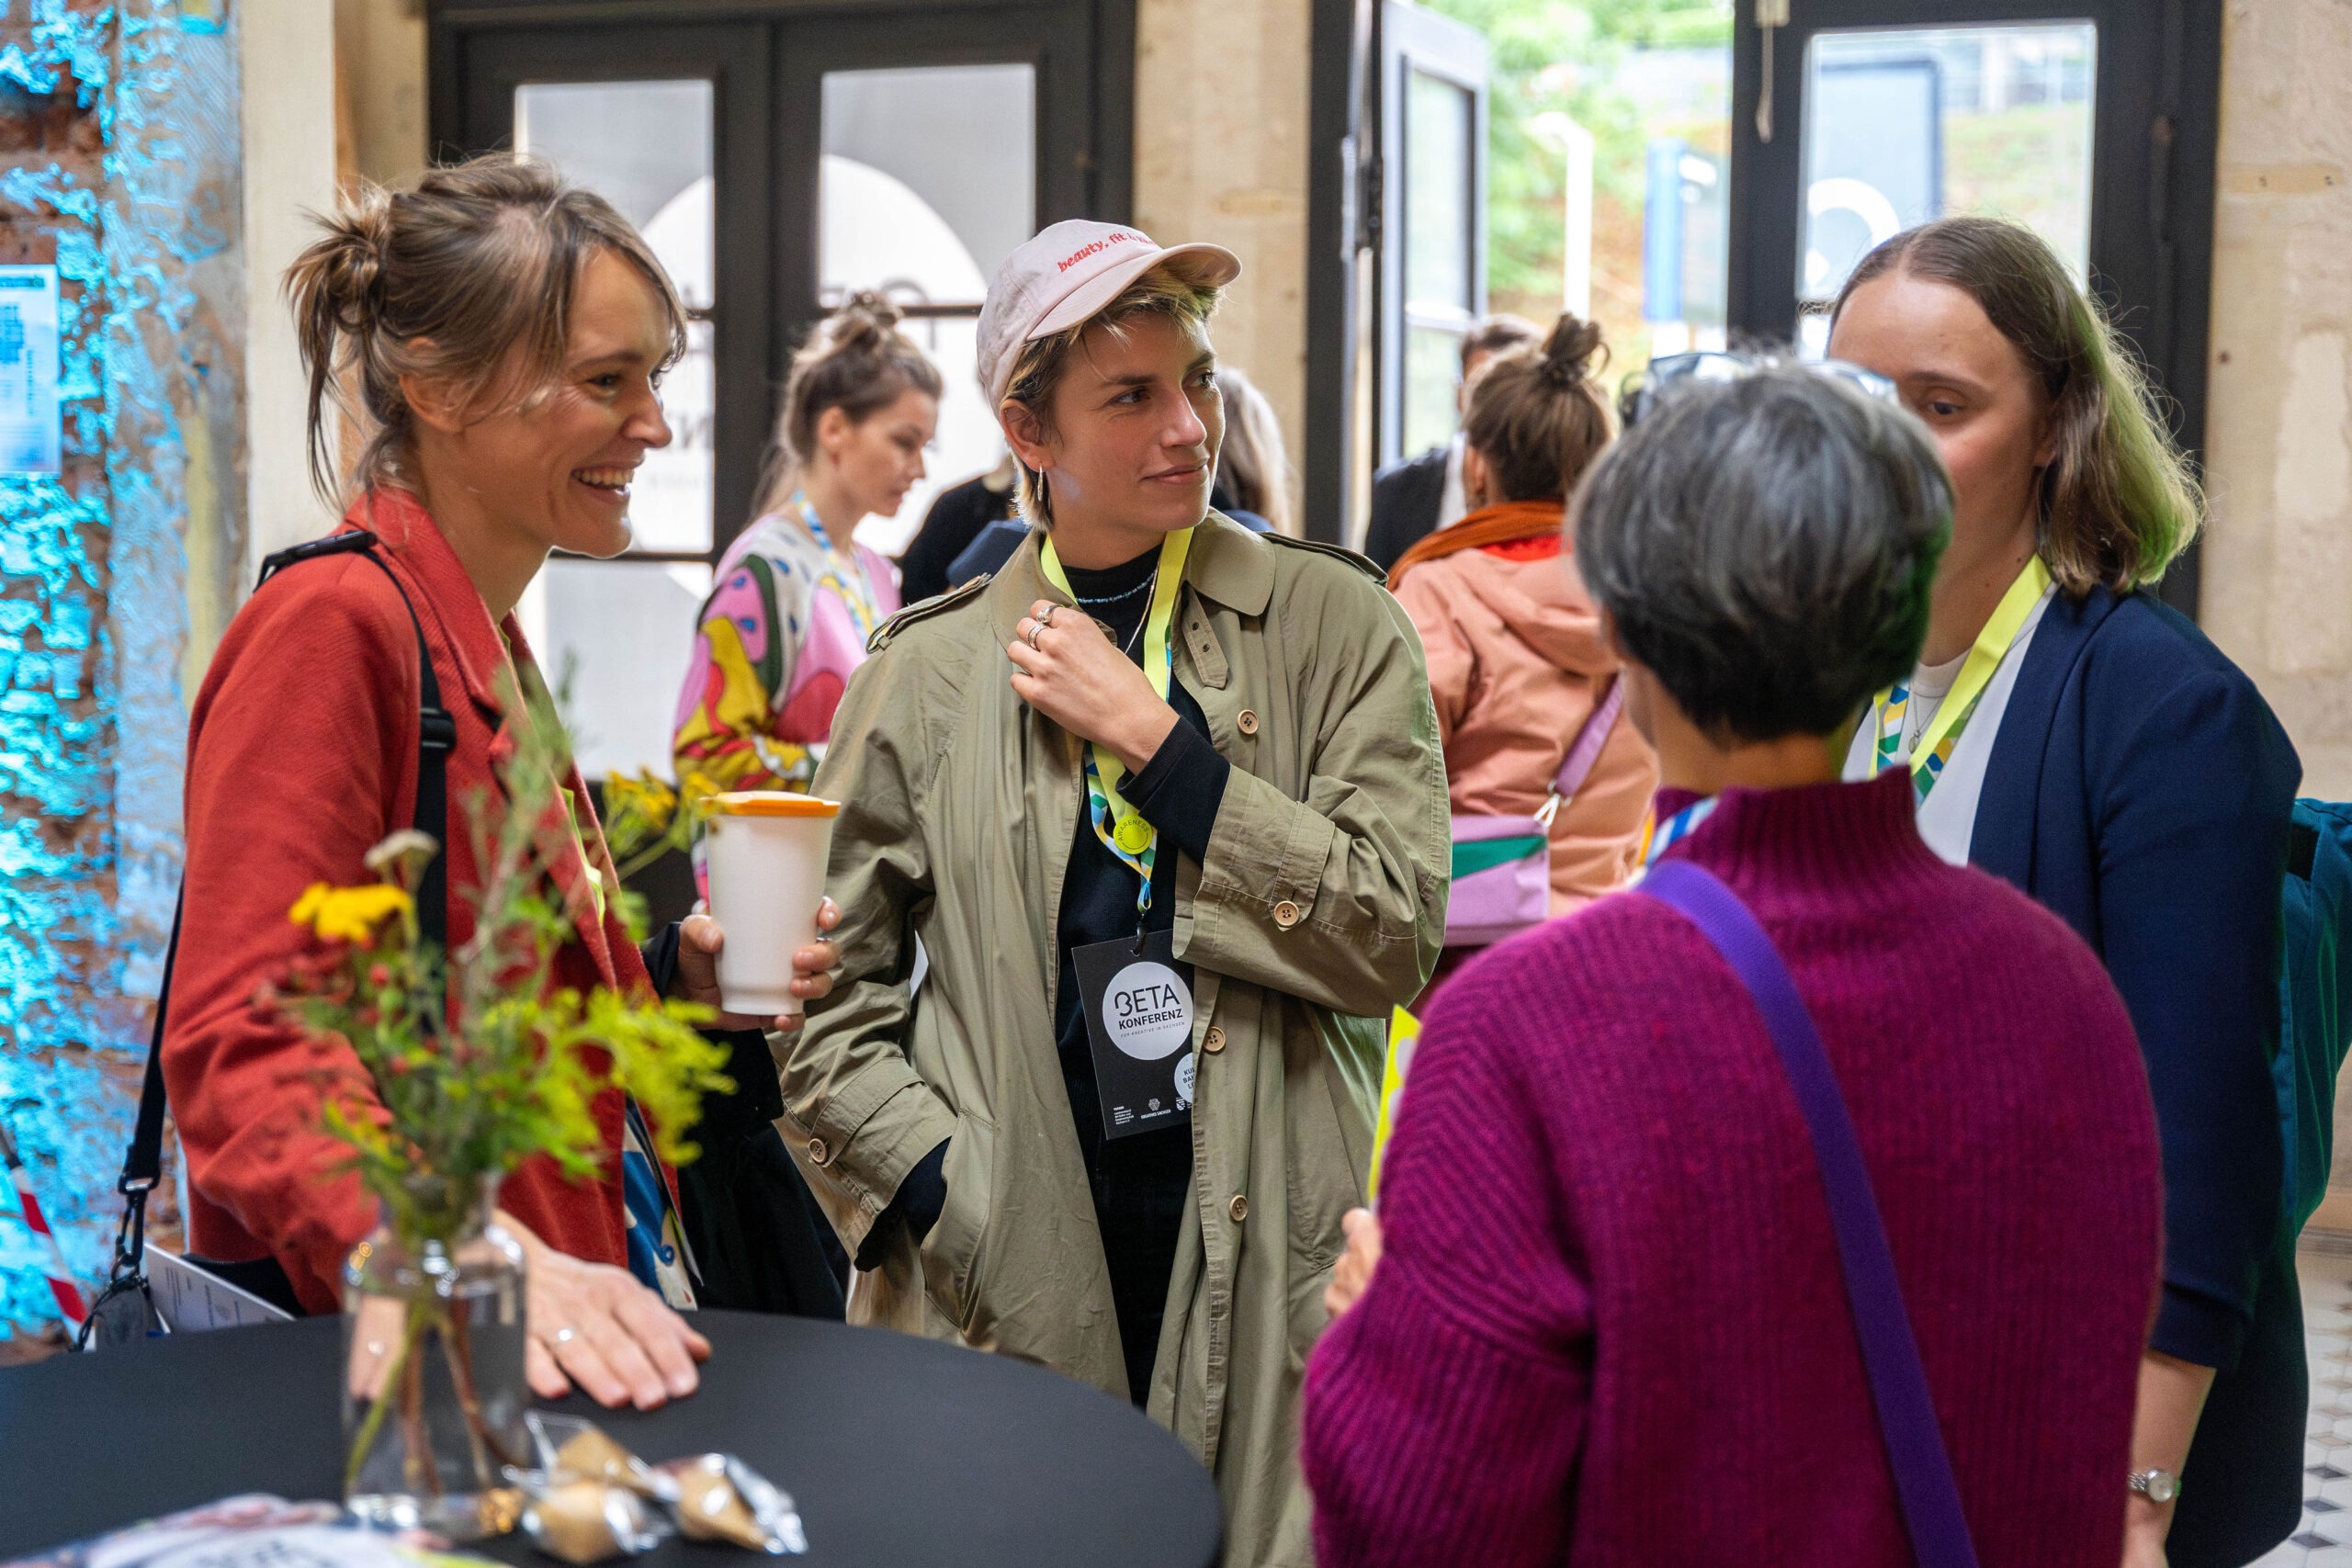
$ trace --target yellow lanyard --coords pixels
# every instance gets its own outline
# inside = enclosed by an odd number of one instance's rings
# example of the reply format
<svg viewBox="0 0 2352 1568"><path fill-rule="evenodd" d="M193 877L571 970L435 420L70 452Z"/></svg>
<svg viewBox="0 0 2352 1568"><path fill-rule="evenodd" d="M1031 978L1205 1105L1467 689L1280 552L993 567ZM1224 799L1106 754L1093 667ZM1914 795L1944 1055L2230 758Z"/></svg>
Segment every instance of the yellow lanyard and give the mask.
<svg viewBox="0 0 2352 1568"><path fill-rule="evenodd" d="M1931 793L1989 683L2016 642L2033 609L2049 591L2054 581L2038 555L2029 558L1978 636L1953 686L1913 750L1911 763L1916 799L1923 802ZM1876 704L1878 722L1877 760L1882 769L1894 764L1900 752L1904 719L1913 694L1907 681L1881 693Z"/></svg>
<svg viewBox="0 0 2352 1568"><path fill-rule="evenodd" d="M1086 770L1091 815L1096 835L1116 858L1138 873L1143 884L1137 904L1138 913L1149 908L1151 876L1156 861L1157 831L1118 791L1125 774L1122 763L1100 743L1091 746ZM1169 534L1162 543L1155 584L1144 627L1143 669L1157 696L1166 701L1172 675L1172 646L1170 634L1193 531L1190 527ZM1040 567L1049 583L1075 603L1077 597L1049 536L1041 544Z"/></svg>

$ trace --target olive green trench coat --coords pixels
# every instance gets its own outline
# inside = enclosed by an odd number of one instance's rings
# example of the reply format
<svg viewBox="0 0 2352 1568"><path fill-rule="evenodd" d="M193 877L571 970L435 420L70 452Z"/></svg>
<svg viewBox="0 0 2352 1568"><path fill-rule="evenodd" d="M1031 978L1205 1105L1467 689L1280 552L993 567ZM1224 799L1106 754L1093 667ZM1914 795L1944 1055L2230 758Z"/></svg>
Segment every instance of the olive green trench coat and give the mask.
<svg viewBox="0 0 2352 1568"><path fill-rule="evenodd" d="M1195 536L1176 614L1176 677L1195 698L1232 772L1203 863L1180 863L1173 942L1195 975L1194 1173L1147 1408L1213 1467L1226 1510L1229 1564L1310 1563L1309 1506L1296 1468L1296 1404L1304 1359L1327 1320L1321 1295L1343 1243L1341 1214L1363 1199L1388 1011L1413 999L1435 964L1442 933L1450 845L1446 784L1421 649L1411 625L1368 563L1336 550L1249 532L1213 513ZM840 803L828 886L842 908L840 981L796 1041L779 1041L787 1131L853 1254L910 1168L947 1139L945 1209L920 1247L904 1241L852 1284L849 1317L1033 1359L1123 1398L1129 1394L1106 1265L1055 1043L1056 920L1084 795L1080 742L1012 693L1006 645L1035 600L1068 601L1043 580L1034 536L993 580L912 608L879 629L840 707L815 791ZM914 938L928 962L915 990Z"/></svg>

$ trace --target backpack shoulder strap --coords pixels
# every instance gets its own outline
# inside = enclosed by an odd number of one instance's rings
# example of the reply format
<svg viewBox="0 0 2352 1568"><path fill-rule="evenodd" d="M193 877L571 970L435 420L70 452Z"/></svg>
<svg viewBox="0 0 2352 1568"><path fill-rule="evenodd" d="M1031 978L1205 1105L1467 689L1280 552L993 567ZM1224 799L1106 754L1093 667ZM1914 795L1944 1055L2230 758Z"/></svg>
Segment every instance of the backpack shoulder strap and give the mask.
<svg viewBox="0 0 2352 1568"><path fill-rule="evenodd" d="M423 939L447 949L447 758L457 740L455 719L444 706L430 651L413 605L399 578L376 551L377 536L367 530L347 530L277 552L265 559L255 590L286 567L334 555L359 554L380 570L402 598L416 640L420 676L419 775L412 822L442 846L424 870L415 903ZM118 1187L129 1202L117 1247L112 1273L117 1280L140 1272L143 1258L143 1211L146 1195L160 1179L161 1137L168 1102L160 1058L185 908L185 889L177 901L157 1000L139 1112Z"/></svg>
<svg viewBox="0 0 2352 1568"><path fill-rule="evenodd" d="M1736 895L1707 870L1679 857L1654 864L1637 890L1671 907L1696 925L1751 994L1781 1061L1808 1131L1823 1182L1848 1298L1907 1533L1919 1568L1975 1568L1977 1561L1879 1208L1845 1100L1811 1015L1769 935Z"/></svg>

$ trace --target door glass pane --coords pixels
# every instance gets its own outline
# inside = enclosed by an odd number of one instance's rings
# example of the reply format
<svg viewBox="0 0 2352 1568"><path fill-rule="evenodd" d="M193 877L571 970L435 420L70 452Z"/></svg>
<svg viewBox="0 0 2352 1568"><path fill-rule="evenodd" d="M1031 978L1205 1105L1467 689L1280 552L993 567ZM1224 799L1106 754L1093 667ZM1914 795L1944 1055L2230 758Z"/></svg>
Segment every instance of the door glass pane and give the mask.
<svg viewBox="0 0 2352 1568"><path fill-rule="evenodd" d="M1408 66L1405 99L1404 355L1400 450L1414 454L1450 441L1456 423L1454 395L1461 337L1471 323L1476 299L1470 270L1475 246L1473 199L1477 185L1473 157L1476 95L1453 81Z"/></svg>
<svg viewBox="0 0 2352 1568"><path fill-rule="evenodd" d="M927 478L911 490L894 518L869 517L857 530L861 542L895 555L913 535L938 490L994 468L1003 451L995 419L975 382L977 319L989 279L1006 256L1035 231L1035 67L1002 63L828 73L822 81L819 248L820 302L830 309L858 289L878 290L902 307L948 313L910 317L901 327L935 362L945 383L937 441L926 457Z"/></svg>
<svg viewBox="0 0 2352 1568"><path fill-rule="evenodd" d="M1828 31L1814 36L1807 51L1804 106L1804 205L1798 278L1799 297L1810 302L1832 299L1862 254L1899 230L1950 214L1995 214L2030 224L2082 278L2088 250L2097 27L2080 23ZM1807 340L1818 340L1826 324L1808 316Z"/></svg>
<svg viewBox="0 0 2352 1568"><path fill-rule="evenodd" d="M517 617L551 686L571 671L570 707L579 766L593 780L612 770L650 769L664 778L671 775L670 738L695 637L695 615L713 580L707 564L583 560L560 557L550 559L518 607Z"/></svg>
<svg viewBox="0 0 2352 1568"><path fill-rule="evenodd" d="M1487 144L1491 164L1486 308L1547 324L1564 309L1601 325L1612 380L1652 355L1724 344L1733 5L1727 0L1667 5L1493 4L1493 0L1421 0L1433 10L1492 30L1494 45Z"/></svg>
<svg viewBox="0 0 2352 1568"><path fill-rule="evenodd" d="M1408 319L1405 331L1404 377L1400 437L1404 452L1417 454L1446 445L1453 437L1458 417L1455 400L1463 333L1458 323L1431 326Z"/></svg>
<svg viewBox="0 0 2352 1568"><path fill-rule="evenodd" d="M1450 307L1466 314L1472 301L1468 265L1472 244L1470 204L1474 183L1470 155L1475 110L1475 96L1461 85L1418 69L1410 69L1406 106L1407 168L1405 172L1407 209L1406 293L1411 306L1424 309Z"/></svg>
<svg viewBox="0 0 2352 1568"><path fill-rule="evenodd" d="M692 310L707 314L716 305L714 261L713 84L696 80L537 84L517 89L514 119L517 149L553 163L568 178L600 193L641 231ZM692 323L687 355L673 368L662 390L673 443L648 453L632 490L631 522L639 549L699 552L711 548L714 385L711 325L705 320Z"/></svg>

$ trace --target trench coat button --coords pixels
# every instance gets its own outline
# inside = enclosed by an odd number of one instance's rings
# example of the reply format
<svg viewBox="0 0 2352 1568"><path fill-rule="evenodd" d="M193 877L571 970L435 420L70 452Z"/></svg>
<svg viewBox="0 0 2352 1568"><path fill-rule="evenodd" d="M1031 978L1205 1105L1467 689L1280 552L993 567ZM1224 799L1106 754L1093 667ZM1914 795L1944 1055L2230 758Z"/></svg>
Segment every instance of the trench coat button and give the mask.
<svg viewBox="0 0 2352 1568"><path fill-rule="evenodd" d="M1295 926L1301 919L1302 912L1294 901L1284 899L1275 904L1272 912L1273 920L1279 928L1286 931Z"/></svg>
<svg viewBox="0 0 2352 1568"><path fill-rule="evenodd" d="M1254 736L1259 730L1259 719L1253 710L1245 708L1239 711L1237 720L1237 728L1243 736Z"/></svg>
<svg viewBox="0 0 2352 1568"><path fill-rule="evenodd" d="M1237 1194L1230 1201L1228 1211L1233 1221L1238 1224L1246 1221L1249 1213L1250 1205L1246 1195Z"/></svg>
<svg viewBox="0 0 2352 1568"><path fill-rule="evenodd" d="M1226 1045L1226 1036L1220 1026L1211 1026L1204 1033L1201 1046L1206 1053L1215 1054L1221 1052Z"/></svg>
<svg viewBox="0 0 2352 1568"><path fill-rule="evenodd" d="M821 1137L812 1137L808 1140L808 1150L811 1162L820 1167L826 1163L829 1152Z"/></svg>

